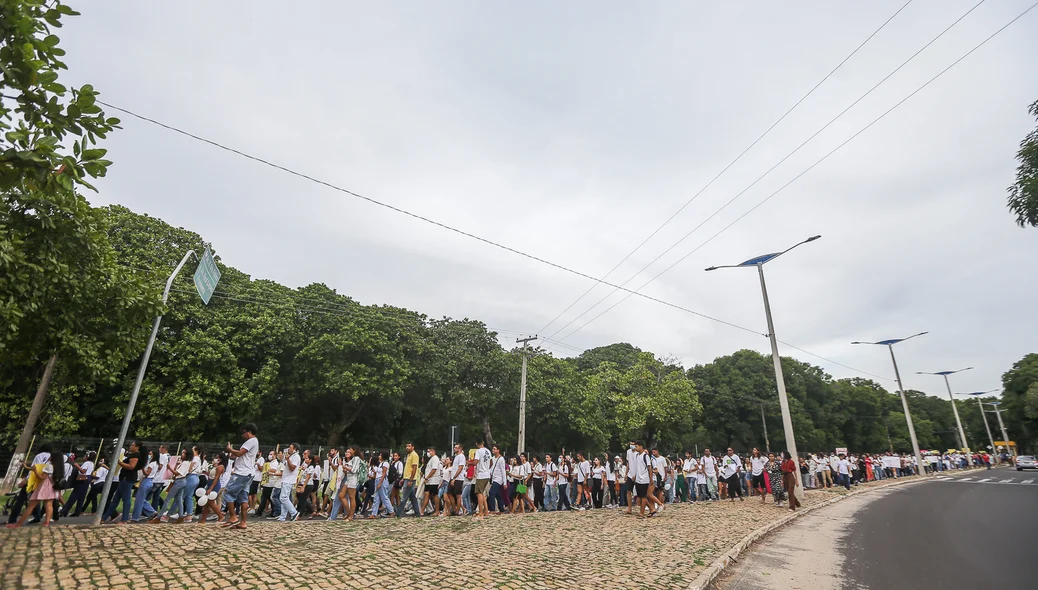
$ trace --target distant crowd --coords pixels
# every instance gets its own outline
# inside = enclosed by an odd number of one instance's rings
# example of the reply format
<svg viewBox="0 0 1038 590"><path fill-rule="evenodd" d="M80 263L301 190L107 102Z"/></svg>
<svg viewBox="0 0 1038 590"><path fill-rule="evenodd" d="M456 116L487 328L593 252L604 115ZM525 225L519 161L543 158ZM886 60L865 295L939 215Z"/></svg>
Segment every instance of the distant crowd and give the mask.
<svg viewBox="0 0 1038 590"><path fill-rule="evenodd" d="M150 450L134 440L118 460L116 482L105 505L104 522L115 524L135 522L218 522L223 527L245 528L250 517L288 522L303 518L346 519L418 516L487 516L542 511L617 509L649 519L674 502L733 502L753 495L795 511L800 502L788 491L800 483L807 489L856 486L861 483L918 474L919 467L913 455L879 454L813 453L798 459L754 449L742 458L730 447L723 454L685 452L683 457L668 457L638 441L630 441L625 453L589 456L583 453L505 456L499 446L479 442L467 454L460 443L445 454L427 446L422 458L412 442L401 452L362 453L357 447L330 450L322 456L297 444L261 453L255 425L242 426L242 442L209 454L198 445L171 455L165 445ZM23 466L29 471L13 502L8 527L22 526L30 518L48 525L53 519L96 512L109 467L91 451L82 459L44 449ZM970 459L962 453L927 454L925 472L967 468ZM992 459L985 453L973 455L973 465L990 467Z"/></svg>

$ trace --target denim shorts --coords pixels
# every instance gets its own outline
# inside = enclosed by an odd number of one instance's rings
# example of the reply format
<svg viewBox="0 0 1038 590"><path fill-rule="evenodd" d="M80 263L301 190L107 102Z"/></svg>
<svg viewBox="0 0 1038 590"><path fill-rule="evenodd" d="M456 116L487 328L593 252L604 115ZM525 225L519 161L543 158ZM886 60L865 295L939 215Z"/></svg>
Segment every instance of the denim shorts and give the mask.
<svg viewBox="0 0 1038 590"><path fill-rule="evenodd" d="M230 503L247 503L249 494L250 486L252 479L252 475L243 475L233 474L226 488L225 493L226 501Z"/></svg>

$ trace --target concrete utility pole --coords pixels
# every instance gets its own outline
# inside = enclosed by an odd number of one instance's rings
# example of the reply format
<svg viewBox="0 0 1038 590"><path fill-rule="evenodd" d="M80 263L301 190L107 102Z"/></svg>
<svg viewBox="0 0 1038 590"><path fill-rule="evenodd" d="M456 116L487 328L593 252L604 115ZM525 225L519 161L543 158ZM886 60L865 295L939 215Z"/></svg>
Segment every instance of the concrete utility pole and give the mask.
<svg viewBox="0 0 1038 590"><path fill-rule="evenodd" d="M1001 402L988 402L988 405L994 406L995 411L1003 438L1003 442L1005 443L1007 451L1015 464L1016 453L1015 448L1009 445L1010 440L1009 440L1005 426L1001 417L1000 408Z"/></svg>
<svg viewBox="0 0 1038 590"><path fill-rule="evenodd" d="M967 393L966 395L977 397L978 406L981 412L987 434L989 438L991 454L992 452L995 456L995 462L996 464L1000 463L1000 457L995 446L993 437L986 416L986 412L983 407L983 404L980 397L998 390L989 390L991 391Z"/></svg>
<svg viewBox="0 0 1038 590"><path fill-rule="evenodd" d="M766 447L766 452L770 454L770 444L768 436L767 427L764 408L764 404L762 402L760 405L763 428Z"/></svg>
<svg viewBox="0 0 1038 590"><path fill-rule="evenodd" d="M517 343L523 343L520 400L519 417L519 427L517 453L521 453L525 452L525 437L526 433L525 424L526 400L527 358L528 343L538 339L537 335L530 337L517 339Z"/></svg>
<svg viewBox="0 0 1038 590"><path fill-rule="evenodd" d="M21 470L22 464L25 460L35 427L40 415L54 371L57 359L57 354L53 354L50 358L45 367L43 375L37 389L34 400L22 431L2 484L0 492L6 493L14 488Z"/></svg>

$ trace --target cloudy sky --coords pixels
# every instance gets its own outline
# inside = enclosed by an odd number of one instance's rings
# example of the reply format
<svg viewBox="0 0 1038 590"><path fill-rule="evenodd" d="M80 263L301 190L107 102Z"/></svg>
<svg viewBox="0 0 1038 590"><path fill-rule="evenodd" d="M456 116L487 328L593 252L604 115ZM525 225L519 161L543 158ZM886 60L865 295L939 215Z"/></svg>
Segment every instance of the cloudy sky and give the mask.
<svg viewBox="0 0 1038 590"><path fill-rule="evenodd" d="M702 188L904 4L905 0L866 2L578 2L316 3L303 11L283 2L204 3L79 2L62 33L71 84L93 83L111 103L353 191L596 277L602 277L691 198L690 204L607 280L748 329L740 330L635 296L587 323L627 294L601 285L548 326L594 282L414 219L121 114L125 126L106 143L114 164L93 203L118 203L198 232L213 243L226 264L293 287L321 281L365 303L390 303L438 316L479 318L514 343L515 332L540 333L558 355L622 340L693 365L744 348L768 351L759 283L753 269L702 271L787 247L815 233L824 236L765 267L779 338L829 361L783 346L783 353L821 366L835 376L893 375L886 349L848 344L931 332L897 348L906 386L944 395L941 379L913 373L976 366L953 381L955 390L994 389L1013 362L1035 350L1038 230L1017 228L1004 205L1019 140L1035 125L1025 110L1038 96L1038 9L1034 10L801 177L788 183L1031 5L1031 0L988 0L769 174L756 180L976 4L976 0L915 0L770 133L703 192Z"/></svg>

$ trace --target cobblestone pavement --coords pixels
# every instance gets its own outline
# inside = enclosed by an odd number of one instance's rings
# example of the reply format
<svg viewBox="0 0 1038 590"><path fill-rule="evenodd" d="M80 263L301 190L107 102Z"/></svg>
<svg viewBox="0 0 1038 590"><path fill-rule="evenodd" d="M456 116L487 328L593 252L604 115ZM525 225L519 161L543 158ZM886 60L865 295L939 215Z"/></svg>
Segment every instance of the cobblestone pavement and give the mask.
<svg viewBox="0 0 1038 590"><path fill-rule="evenodd" d="M672 505L654 519L639 519L608 509L588 511L492 517L484 522L465 517L343 522L251 523L246 531L224 530L212 524L31 527L15 530L0 529L0 589L29 588L200 589L379 588L591 588L666 589L687 587L703 568L753 530L789 513L755 497L744 501ZM806 507L847 492L839 491L807 491Z"/></svg>

